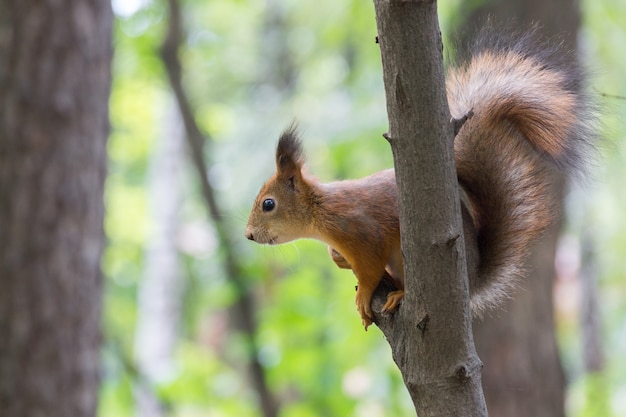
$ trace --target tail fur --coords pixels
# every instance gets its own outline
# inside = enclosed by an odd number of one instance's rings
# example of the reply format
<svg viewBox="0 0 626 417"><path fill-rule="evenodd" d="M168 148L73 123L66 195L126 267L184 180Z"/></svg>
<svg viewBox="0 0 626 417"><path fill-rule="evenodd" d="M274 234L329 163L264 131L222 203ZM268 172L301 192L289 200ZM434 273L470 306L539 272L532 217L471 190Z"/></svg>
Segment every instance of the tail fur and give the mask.
<svg viewBox="0 0 626 417"><path fill-rule="evenodd" d="M455 140L455 153L459 182L467 197L465 203L473 219L479 255L476 278L471 280L473 305L475 312L497 303L524 271L524 264L533 242L557 217L559 195L554 190L555 168L572 176L583 170L593 144L593 111L581 89L584 77L575 60L568 60L561 51L535 43L531 32L512 43L503 42L500 36L483 34L474 49L473 56L468 62L449 72L447 84L448 99L452 116L458 119L472 112L473 116L463 125Z"/></svg>

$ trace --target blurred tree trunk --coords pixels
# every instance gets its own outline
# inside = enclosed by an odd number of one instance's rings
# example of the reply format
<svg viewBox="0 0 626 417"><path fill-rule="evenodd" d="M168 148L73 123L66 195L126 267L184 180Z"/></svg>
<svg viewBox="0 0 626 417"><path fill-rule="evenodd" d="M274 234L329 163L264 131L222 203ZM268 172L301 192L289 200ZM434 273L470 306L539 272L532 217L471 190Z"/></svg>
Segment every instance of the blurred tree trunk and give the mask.
<svg viewBox="0 0 626 417"><path fill-rule="evenodd" d="M261 46L263 55L266 59L261 60L262 67L258 70L264 83L268 83L280 93L287 95L291 95L294 91L297 79L297 76L294 65L294 60L291 51L289 39L288 23L286 15L286 4L280 0L265 0L265 10L262 29L260 35L264 41Z"/></svg>
<svg viewBox="0 0 626 417"><path fill-rule="evenodd" d="M488 409L491 417L514 417L518 416L549 417L564 416L564 402L565 382L554 329L553 288L555 275L554 262L560 225L556 225L541 239L530 258L528 276L508 302L490 317L474 323L474 333L477 350L484 363L483 384ZM523 2L508 0L485 1L480 8L459 13L468 17L462 28L475 26L489 16L495 21L517 26L518 30L525 30L533 23L540 23L540 32L548 37L556 36L565 43L566 49L576 50L576 41L580 18L578 2L574 0L531 0ZM563 194L564 182L560 181L553 192ZM471 30L460 30L471 35Z"/></svg>
<svg viewBox="0 0 626 417"><path fill-rule="evenodd" d="M581 239L581 269L579 273L581 287L580 304L580 317L584 368L587 373L593 373L600 372L604 369L605 361L601 340L601 321L597 285L598 276L596 262L596 250L588 230L585 230Z"/></svg>
<svg viewBox="0 0 626 417"><path fill-rule="evenodd" d="M474 335L477 350L484 364L483 373L484 391L489 412L491 417L556 417L565 415L564 406L565 381L556 340L553 305L554 261L559 227L554 227L534 250L528 276L506 304L491 316L474 324Z"/></svg>
<svg viewBox="0 0 626 417"><path fill-rule="evenodd" d="M112 11L109 0L68 1L64 0L0 0L0 414L4 417L42 416L69 417L93 416L96 412L99 377L101 292L100 258L104 243L103 224L103 188L105 176L110 80Z"/></svg>
<svg viewBox="0 0 626 417"><path fill-rule="evenodd" d="M180 326L184 281L176 245L179 229L179 213L182 202L182 173L185 160L184 145L184 131L178 110L173 100L164 118L163 133L159 138L152 157L150 173L150 199L152 232L146 252L144 272L138 290L138 312L135 342L135 357L140 376L135 387L136 416L155 417L167 415L167 411L157 395L155 389L156 384L171 377L174 371L174 353Z"/></svg>
<svg viewBox="0 0 626 417"><path fill-rule="evenodd" d="M178 55L183 41L184 33L181 4L178 0L169 0L169 17L168 28L160 50L161 57L176 100L183 123L190 152L191 161L199 177L201 190L208 214L213 222L223 257L223 266L226 277L236 290L237 298L230 308L230 322L233 328L245 337L249 361L245 364L248 382L258 395L260 410L265 417L277 417L280 411L280 403L270 389L265 370L260 361L254 298L246 279L243 266L240 262L229 230L215 191L209 180L204 144L212 144L210 138L202 133L194 117L194 111L182 82L182 66Z"/></svg>

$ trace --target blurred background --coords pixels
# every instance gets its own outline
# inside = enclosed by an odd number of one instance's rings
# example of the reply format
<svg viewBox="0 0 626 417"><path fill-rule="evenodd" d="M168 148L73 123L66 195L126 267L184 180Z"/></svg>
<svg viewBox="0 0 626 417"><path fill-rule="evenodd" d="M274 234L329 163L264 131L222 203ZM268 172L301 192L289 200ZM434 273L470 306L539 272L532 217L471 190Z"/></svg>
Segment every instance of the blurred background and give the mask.
<svg viewBox="0 0 626 417"><path fill-rule="evenodd" d="M235 0L199 1L113 0L115 60L110 110L109 169L105 192L107 245L102 263L105 277L103 372L99 416L275 416L288 417L333 416L378 417L415 414L385 339L375 326L364 332L353 304L355 279L350 271L336 269L322 243L306 241L266 248L247 241L243 234L248 214L257 191L274 170L274 147L280 131L295 119L299 122L308 159L308 170L322 180L360 177L392 166L391 150L381 135L387 128L386 110L373 4L362 0ZM626 198L623 182L626 176L626 1L555 1L553 7L539 3L441 1L438 6L447 55L454 56L453 39L464 35L485 12L518 22L539 21L548 34L568 32L559 39L570 49L576 49L593 76L588 91L597 96L601 112L601 157L591 169L591 180L566 187L564 228L542 262L554 271L556 253L556 279L542 279L545 290L533 291L532 279L513 297L541 303L545 310L514 302L495 317L504 327L482 323L475 337L485 368L484 384L492 416L499 398L524 398L526 403L555 402L562 405L544 415L621 416L626 414ZM179 54L159 53L173 18L181 23ZM515 365L514 379L503 381L506 366ZM487 373L495 368L502 375L492 384ZM530 358L520 357L506 342L525 353L537 353ZM554 347L538 353L535 348L550 345L556 334ZM510 321L528 312L542 314ZM557 375L555 383L541 372ZM493 341L509 350L496 351ZM176 56L183 70L176 74ZM174 94L178 80L183 89Z"/></svg>

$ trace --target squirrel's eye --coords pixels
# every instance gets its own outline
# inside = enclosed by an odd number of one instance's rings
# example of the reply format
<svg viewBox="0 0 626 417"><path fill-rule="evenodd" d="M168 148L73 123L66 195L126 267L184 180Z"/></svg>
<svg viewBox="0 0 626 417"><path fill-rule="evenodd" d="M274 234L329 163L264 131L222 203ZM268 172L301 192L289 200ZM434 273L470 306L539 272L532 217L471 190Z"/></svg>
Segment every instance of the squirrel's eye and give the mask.
<svg viewBox="0 0 626 417"><path fill-rule="evenodd" d="M262 208L264 212L268 212L273 210L275 207L275 201L272 199L265 199L262 204Z"/></svg>

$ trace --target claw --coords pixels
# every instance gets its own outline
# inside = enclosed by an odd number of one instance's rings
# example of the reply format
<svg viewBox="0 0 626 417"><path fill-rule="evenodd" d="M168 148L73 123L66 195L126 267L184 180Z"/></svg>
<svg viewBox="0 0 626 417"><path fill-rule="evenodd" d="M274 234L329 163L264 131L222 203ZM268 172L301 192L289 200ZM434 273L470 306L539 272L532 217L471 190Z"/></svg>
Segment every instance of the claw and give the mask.
<svg viewBox="0 0 626 417"><path fill-rule="evenodd" d="M382 308L382 312L392 312L396 310L402 299L404 295L404 290L398 290L389 293L386 301Z"/></svg>
<svg viewBox="0 0 626 417"><path fill-rule="evenodd" d="M366 318L362 318L362 323L364 327L365 331L367 331L369 326L373 323L369 318L365 319Z"/></svg>

